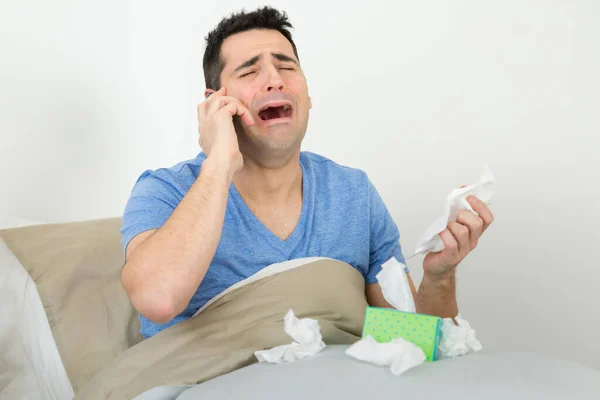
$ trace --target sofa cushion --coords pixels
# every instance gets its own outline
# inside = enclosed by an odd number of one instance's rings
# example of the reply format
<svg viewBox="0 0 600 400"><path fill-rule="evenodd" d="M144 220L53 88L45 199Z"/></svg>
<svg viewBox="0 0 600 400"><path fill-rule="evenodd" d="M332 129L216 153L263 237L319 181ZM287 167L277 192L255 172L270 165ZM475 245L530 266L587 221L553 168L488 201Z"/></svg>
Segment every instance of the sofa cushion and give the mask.
<svg viewBox="0 0 600 400"><path fill-rule="evenodd" d="M52 332L69 378L76 392L105 365L123 351L142 340L137 314L121 284L120 275L124 260L120 239L120 218L114 218L79 222L31 226L0 231L0 235L34 281L45 309Z"/></svg>

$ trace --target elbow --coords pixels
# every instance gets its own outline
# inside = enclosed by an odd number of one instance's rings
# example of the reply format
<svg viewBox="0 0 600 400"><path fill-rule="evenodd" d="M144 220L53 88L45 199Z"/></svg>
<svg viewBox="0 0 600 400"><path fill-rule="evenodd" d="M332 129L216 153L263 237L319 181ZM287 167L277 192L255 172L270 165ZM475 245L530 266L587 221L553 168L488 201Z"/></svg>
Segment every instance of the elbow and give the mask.
<svg viewBox="0 0 600 400"><path fill-rule="evenodd" d="M169 322L178 314L176 305L171 296L165 295L159 290L149 287L142 282L138 282L123 270L122 277L122 283L136 311L152 322L158 324L163 324Z"/></svg>
<svg viewBox="0 0 600 400"><path fill-rule="evenodd" d="M158 324L164 324L176 317L177 313L173 304L174 303L168 301L155 299L148 299L148 295L144 293L138 294L134 292L130 296L130 297L135 308L140 314L152 322Z"/></svg>

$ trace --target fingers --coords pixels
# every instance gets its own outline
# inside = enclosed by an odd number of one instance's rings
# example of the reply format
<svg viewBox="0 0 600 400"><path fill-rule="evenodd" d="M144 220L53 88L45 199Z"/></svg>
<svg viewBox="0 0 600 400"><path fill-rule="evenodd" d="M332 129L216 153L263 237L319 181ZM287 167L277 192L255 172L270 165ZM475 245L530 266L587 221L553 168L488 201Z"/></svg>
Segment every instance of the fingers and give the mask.
<svg viewBox="0 0 600 400"><path fill-rule="evenodd" d="M444 244L444 251L448 252L451 257L456 257L459 253L459 246L457 240L449 230L450 229L446 229L439 234L441 239Z"/></svg>
<svg viewBox="0 0 600 400"><path fill-rule="evenodd" d="M210 114L214 113L226 105L233 101L240 101L233 97L220 94L214 94L206 101L208 109L206 113Z"/></svg>
<svg viewBox="0 0 600 400"><path fill-rule="evenodd" d="M487 206L474 196L469 196L467 200L475 212L465 210L461 210L458 214L455 221L449 222L446 229L439 234L441 239L444 244L444 251L441 257L450 265L456 265L462 261L477 245L479 239L487 227L493 222L494 218L493 214Z"/></svg>
<svg viewBox="0 0 600 400"><path fill-rule="evenodd" d="M457 243L458 249L458 253L464 256L471 250L470 239L470 233L468 227L459 223L455 221L451 221L448 225L448 229L454 238Z"/></svg>
<svg viewBox="0 0 600 400"><path fill-rule="evenodd" d="M470 245L470 235L469 228L465 225L463 225L455 221L453 221L448 224L447 228L439 234L441 239L444 244L445 261L448 265L455 266L460 263L462 259L466 257L471 250Z"/></svg>
<svg viewBox="0 0 600 400"><path fill-rule="evenodd" d="M474 196L468 196L467 200L472 207L474 211L478 213L483 222L482 232L484 232L494 220L493 214L486 204Z"/></svg>
<svg viewBox="0 0 600 400"><path fill-rule="evenodd" d="M221 112L229 112L230 116L239 115L244 123L249 126L254 124L254 121L248 109L240 102L236 100L229 103L219 110Z"/></svg>
<svg viewBox="0 0 600 400"><path fill-rule="evenodd" d="M206 98L210 97L212 95L218 95L216 96L222 95L226 95L226 91L228 90L224 86L219 89L208 94Z"/></svg>
<svg viewBox="0 0 600 400"><path fill-rule="evenodd" d="M219 99L226 95L226 89L227 88L223 87L218 90L211 93L207 99L198 105L198 113L203 112L204 114L208 114L215 103L219 101Z"/></svg>
<svg viewBox="0 0 600 400"><path fill-rule="evenodd" d="M474 214L473 212L465 210L461 210L457 216L456 221L457 222L467 227L469 231L470 250L474 249L477 245L478 241L481 236L483 232L484 222L482 218Z"/></svg>
<svg viewBox="0 0 600 400"><path fill-rule="evenodd" d="M204 117L222 110L229 113L231 117L238 114L246 125L254 125L254 119L249 111L237 98L230 96L226 96L226 88L223 87L215 92L198 107L199 118ZM231 104L235 104L235 106L230 106Z"/></svg>
<svg viewBox="0 0 600 400"><path fill-rule="evenodd" d="M210 111L211 106L221 97L225 95L226 91L226 87L222 87L222 88L216 91L211 93L207 99L200 103L197 107L197 114L199 122L205 118Z"/></svg>

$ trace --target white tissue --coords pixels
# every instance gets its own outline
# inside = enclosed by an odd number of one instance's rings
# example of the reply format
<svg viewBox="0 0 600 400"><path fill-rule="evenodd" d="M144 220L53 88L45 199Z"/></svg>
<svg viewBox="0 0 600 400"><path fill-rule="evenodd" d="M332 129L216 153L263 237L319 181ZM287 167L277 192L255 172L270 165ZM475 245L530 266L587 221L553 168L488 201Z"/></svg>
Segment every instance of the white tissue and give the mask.
<svg viewBox="0 0 600 400"><path fill-rule="evenodd" d="M391 342L381 343L376 342L369 334L365 339L362 339L350 346L345 353L350 356L356 359L378 365L391 367L391 372L395 375L400 375L412 368L425 362L426 357L423 351L416 345L401 338L394 339Z"/></svg>
<svg viewBox="0 0 600 400"><path fill-rule="evenodd" d="M382 265L382 270L378 273L376 277L381 288L385 300L397 310L414 313L416 309L412 292L410 288L405 270L405 265L399 262L393 257Z"/></svg>
<svg viewBox="0 0 600 400"><path fill-rule="evenodd" d="M478 183L458 189L453 190L448 196L444 215L437 220L427 229L422 237L417 244L414 255L429 252L438 252L444 249L444 245L439 235L447 226L450 221L455 221L459 211L464 209L475 212L465 198L469 196L473 195L486 204L490 204L491 200L495 193L495 177L489 168L486 163L483 175Z"/></svg>
<svg viewBox="0 0 600 400"><path fill-rule="evenodd" d="M257 351L254 353L259 362L268 362L272 363L289 362L304 358L318 353L323 350L325 344L322 340L322 336L320 332L320 326L318 321L313 319L307 318L299 319L295 317L294 312L290 309L284 318L284 330L293 340L291 344L278 346L268 350Z"/></svg>
<svg viewBox="0 0 600 400"><path fill-rule="evenodd" d="M390 366L393 375L399 375L412 368L425 362L426 357L422 349L402 338L394 338L391 342L379 343L368 334L364 339L359 340L346 350L346 354L359 360L382 366ZM405 270L405 266L393 257L382 265L382 270L376 275L385 300L397 310L407 312L415 312L415 304Z"/></svg>
<svg viewBox="0 0 600 400"><path fill-rule="evenodd" d="M408 370L425 362L426 356L420 347L401 338L394 339L390 342L379 343L368 334L364 339L359 340L347 349L346 354L358 360L382 366L390 366L393 375L400 375ZM382 265L382 269L376 276L385 300L397 310L405 312L416 312L414 300L407 277L404 265L393 257ZM442 319L441 332L437 359L452 358L481 350L482 346L475 336L475 332L467 321L459 314L455 319L459 326L455 325L451 318Z"/></svg>
<svg viewBox="0 0 600 400"><path fill-rule="evenodd" d="M440 333L441 335L438 347L438 359L450 358L464 355L472 352L476 352L482 350L482 345L479 340L475 337L475 332L471 327L468 321L464 320L460 314L455 319L458 324L458 326L449 318L443 319Z"/></svg>

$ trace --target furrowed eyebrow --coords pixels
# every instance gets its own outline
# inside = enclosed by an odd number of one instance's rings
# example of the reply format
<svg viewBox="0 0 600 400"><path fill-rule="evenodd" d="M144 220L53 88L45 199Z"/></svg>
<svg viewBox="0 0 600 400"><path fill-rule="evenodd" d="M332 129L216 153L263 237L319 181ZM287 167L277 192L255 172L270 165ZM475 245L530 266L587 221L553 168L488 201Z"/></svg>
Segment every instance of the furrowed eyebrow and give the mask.
<svg viewBox="0 0 600 400"><path fill-rule="evenodd" d="M241 64L233 71L234 73L238 72L255 64L259 61L260 57L261 56L255 56L246 61Z"/></svg>
<svg viewBox="0 0 600 400"><path fill-rule="evenodd" d="M261 56L257 55L249 59L238 66L232 73L236 73L240 71L256 64L260 60ZM296 65L299 63L293 58L286 55L282 53L271 53L272 57L279 61L286 62L290 62Z"/></svg>
<svg viewBox="0 0 600 400"><path fill-rule="evenodd" d="M298 65L298 63L295 59L288 56L282 53L271 53L272 56L276 59L283 62L291 62L297 65Z"/></svg>

